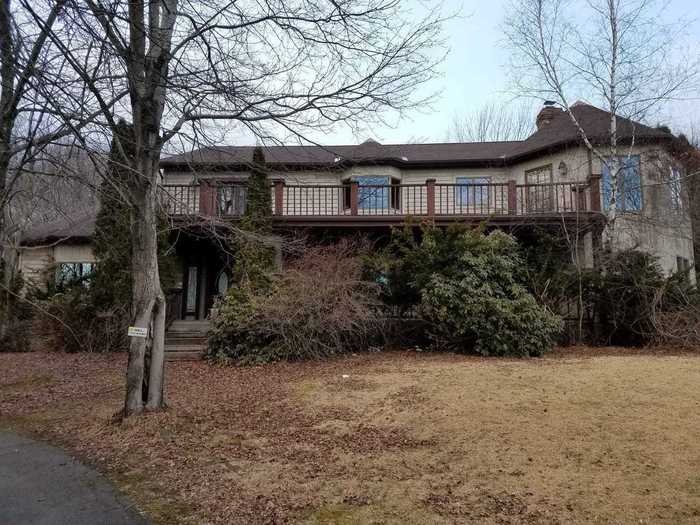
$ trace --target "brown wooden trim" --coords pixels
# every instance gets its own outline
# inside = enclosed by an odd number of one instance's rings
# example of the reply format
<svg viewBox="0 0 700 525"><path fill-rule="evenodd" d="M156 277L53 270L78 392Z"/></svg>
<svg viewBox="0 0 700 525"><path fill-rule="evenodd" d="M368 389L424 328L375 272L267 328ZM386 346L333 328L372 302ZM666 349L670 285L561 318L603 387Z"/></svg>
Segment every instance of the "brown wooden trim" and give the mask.
<svg viewBox="0 0 700 525"><path fill-rule="evenodd" d="M282 179L274 180L274 214L281 217L284 213L284 191L285 181Z"/></svg>
<svg viewBox="0 0 700 525"><path fill-rule="evenodd" d="M601 212L601 190L600 192L601 174L593 174L588 178L590 201L589 206L590 212Z"/></svg>
<svg viewBox="0 0 700 525"><path fill-rule="evenodd" d="M203 216L215 216L215 208L216 188L207 182L205 181L200 181L199 188L199 213Z"/></svg>
<svg viewBox="0 0 700 525"><path fill-rule="evenodd" d="M350 181L350 205L351 215L356 216L358 215L358 206L359 194L358 187L359 185L357 181Z"/></svg>
<svg viewBox="0 0 700 525"><path fill-rule="evenodd" d="M436 179L427 179L426 182L427 206L427 213L428 217L432 219L435 214L435 189Z"/></svg>
<svg viewBox="0 0 700 525"><path fill-rule="evenodd" d="M522 225L547 225L567 223L576 224L597 223L600 219L600 214L587 212L581 213L568 212L558 213L529 215L436 215L430 220L438 225L445 225L455 223L505 225L511 226ZM275 218L274 225L279 228L314 227L384 227L399 226L406 223L411 219L413 224L419 224L429 219L425 216L407 216L403 215L389 216L349 216L290 216Z"/></svg>
<svg viewBox="0 0 700 525"><path fill-rule="evenodd" d="M508 211L510 215L517 215L517 182L514 180L508 180Z"/></svg>

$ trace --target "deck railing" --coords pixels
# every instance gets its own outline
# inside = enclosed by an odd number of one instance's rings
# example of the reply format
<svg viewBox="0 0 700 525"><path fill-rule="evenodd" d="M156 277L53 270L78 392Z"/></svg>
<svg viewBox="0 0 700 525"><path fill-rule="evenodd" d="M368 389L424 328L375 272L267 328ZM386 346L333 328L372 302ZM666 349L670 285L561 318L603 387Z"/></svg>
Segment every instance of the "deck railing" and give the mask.
<svg viewBox="0 0 700 525"><path fill-rule="evenodd" d="M282 181L276 181L271 189L273 215L280 217L390 217L395 216L438 217L462 216L468 217L553 215L600 211L599 178L593 177L588 182L561 182L545 184L518 184L514 181L496 183L438 184L433 179L421 184L364 185L354 182L338 185L287 185ZM198 185L168 185L162 187L164 205L169 214L182 216L191 215L235 217L244 214L246 202L246 188L244 184L205 183Z"/></svg>

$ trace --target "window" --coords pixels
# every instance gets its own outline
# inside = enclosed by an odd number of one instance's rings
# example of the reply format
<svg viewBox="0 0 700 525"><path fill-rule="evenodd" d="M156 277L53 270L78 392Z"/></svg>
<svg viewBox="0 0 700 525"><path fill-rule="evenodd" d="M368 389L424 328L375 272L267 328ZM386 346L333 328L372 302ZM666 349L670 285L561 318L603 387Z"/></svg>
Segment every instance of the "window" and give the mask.
<svg viewBox="0 0 700 525"><path fill-rule="evenodd" d="M616 197L617 209L623 211L640 211L642 208L642 191L640 169L640 159L639 155L634 155L630 156L622 156L618 157L616 182L617 186ZM602 188L604 208L609 209L612 196L611 176L609 170L608 163L605 163L602 171Z"/></svg>
<svg viewBox="0 0 700 525"><path fill-rule="evenodd" d="M527 210L531 213L536 212L549 212L553 211L553 197L552 193L553 189L552 183L553 179L552 169L552 165L550 164L525 171L525 182L527 186L526 197Z"/></svg>
<svg viewBox="0 0 700 525"><path fill-rule="evenodd" d="M88 287L90 282L90 277L94 270L94 264L89 262L71 262L69 263L59 263L56 268L56 284L60 286L68 286L76 284L81 284Z"/></svg>
<svg viewBox="0 0 700 525"><path fill-rule="evenodd" d="M219 274L216 281L216 291L219 296L225 296L229 288L229 276L226 271L222 270Z"/></svg>
<svg viewBox="0 0 700 525"><path fill-rule="evenodd" d="M670 171L670 175L669 186L673 205L676 210L680 210L683 209L682 182L681 174L679 169L671 166Z"/></svg>
<svg viewBox="0 0 700 525"><path fill-rule="evenodd" d="M347 210L351 208L351 182L357 182L358 186L358 208L363 209L385 209L389 208L399 210L401 206L401 187L400 180L395 178L387 177L362 176L351 179L343 180L343 207Z"/></svg>
<svg viewBox="0 0 700 525"><path fill-rule="evenodd" d="M485 204L488 205L489 189L486 185L490 184L490 178L484 177L456 177L456 184L461 187L456 188L456 198L457 206L462 207L467 207L472 206L481 207Z"/></svg>
<svg viewBox="0 0 700 525"><path fill-rule="evenodd" d="M243 185L229 185L219 186L217 190L217 198L219 213L222 215L232 215L237 216L241 215L245 212L247 188Z"/></svg>
<svg viewBox="0 0 700 525"><path fill-rule="evenodd" d="M390 177L361 176L356 179L358 183L358 207L361 209L384 209L389 208L390 202Z"/></svg>
<svg viewBox="0 0 700 525"><path fill-rule="evenodd" d="M686 258L681 256L676 256L677 268L677 272L685 275L689 274L691 267L690 260Z"/></svg>

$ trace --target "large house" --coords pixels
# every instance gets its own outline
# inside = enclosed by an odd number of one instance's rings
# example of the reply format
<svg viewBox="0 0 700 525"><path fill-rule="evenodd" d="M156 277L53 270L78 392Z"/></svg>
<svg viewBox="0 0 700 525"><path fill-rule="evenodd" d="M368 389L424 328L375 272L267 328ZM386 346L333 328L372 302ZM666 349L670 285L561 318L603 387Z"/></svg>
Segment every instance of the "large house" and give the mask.
<svg viewBox="0 0 700 525"><path fill-rule="evenodd" d="M271 181L273 223L279 231L304 229L311 233L360 231L381 234L411 218L445 225L455 222L490 225L519 233L541 227L565 232L581 263L593 267L604 230L610 201L610 176L599 157L586 147L569 114L552 105L545 105L536 118L536 131L525 140L500 142L409 144L383 144L370 140L358 145L326 146L264 146L265 165ZM252 164L254 147L231 146L201 149L161 160L164 206L182 229L177 248L183 262L181 291L170 314L176 319L205 320L214 297L228 287L227 265L219 250L204 236L193 233L192 225L201 220L236 221L246 206L246 180ZM618 248L635 247L656 255L665 272L686 271L694 264L691 226L680 170L666 149L673 137L669 133L618 117L617 123L621 169L617 178L619 193L614 242ZM89 271L94 261L88 244L95 219L87 214L68 224L44 225L29 234L20 262L26 278L40 280L50 273L80 273ZM570 109L590 140L604 152L609 135L610 113L579 102Z"/></svg>

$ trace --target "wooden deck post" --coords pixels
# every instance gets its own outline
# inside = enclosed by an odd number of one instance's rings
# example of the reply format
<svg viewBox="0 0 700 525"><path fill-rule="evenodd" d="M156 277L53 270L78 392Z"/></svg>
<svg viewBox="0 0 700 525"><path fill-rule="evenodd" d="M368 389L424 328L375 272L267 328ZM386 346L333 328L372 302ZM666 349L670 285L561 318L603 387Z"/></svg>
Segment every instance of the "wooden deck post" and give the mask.
<svg viewBox="0 0 700 525"><path fill-rule="evenodd" d="M601 176L598 174L593 174L588 177L589 191L590 202L589 205L589 211L596 212L601 212L601 203L600 186Z"/></svg>
<svg viewBox="0 0 700 525"><path fill-rule="evenodd" d="M350 210L351 215L358 215L358 205L359 195L358 186L359 186L357 181L350 181Z"/></svg>
<svg viewBox="0 0 700 525"><path fill-rule="evenodd" d="M278 216L282 216L284 213L284 191L285 181L282 179L275 179L274 182L274 215Z"/></svg>
<svg viewBox="0 0 700 525"><path fill-rule="evenodd" d="M436 179L426 179L427 209L427 214L430 219L434 218L435 214L435 189Z"/></svg>
<svg viewBox="0 0 700 525"><path fill-rule="evenodd" d="M517 197L517 184L515 180L508 180L508 215L517 215L517 204L518 206Z"/></svg>
<svg viewBox="0 0 700 525"><path fill-rule="evenodd" d="M212 185L210 181L201 180L199 183L199 214L206 217L215 215L215 200L216 194L215 192L216 188Z"/></svg>

